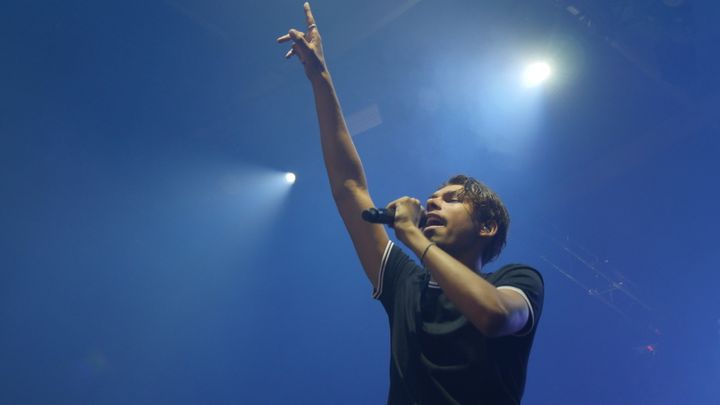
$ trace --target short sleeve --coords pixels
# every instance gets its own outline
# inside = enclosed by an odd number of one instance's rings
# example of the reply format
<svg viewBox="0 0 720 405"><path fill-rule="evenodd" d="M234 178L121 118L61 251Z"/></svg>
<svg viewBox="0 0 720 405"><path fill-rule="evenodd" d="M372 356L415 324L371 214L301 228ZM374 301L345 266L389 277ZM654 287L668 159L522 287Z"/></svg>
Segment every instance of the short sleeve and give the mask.
<svg viewBox="0 0 720 405"><path fill-rule="evenodd" d="M530 316L526 325L515 335L523 336L531 333L538 323L542 310L544 298L544 282L541 275L537 270L525 265L510 265L504 267L498 273L498 278L492 283L499 289L510 289L516 291L521 294L529 306Z"/></svg>
<svg viewBox="0 0 720 405"><path fill-rule="evenodd" d="M393 300L400 285L416 272L423 270L413 260L391 241L389 241L382 258L381 265L376 284L377 287L373 290L373 298L378 299L388 311L391 309Z"/></svg>

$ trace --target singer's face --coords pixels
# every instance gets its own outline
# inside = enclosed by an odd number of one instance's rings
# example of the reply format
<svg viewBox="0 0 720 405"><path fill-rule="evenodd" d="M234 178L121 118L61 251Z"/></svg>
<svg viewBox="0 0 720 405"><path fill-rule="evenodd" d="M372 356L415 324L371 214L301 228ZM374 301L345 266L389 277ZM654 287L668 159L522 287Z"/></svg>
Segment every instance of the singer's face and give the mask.
<svg viewBox="0 0 720 405"><path fill-rule="evenodd" d="M463 189L463 185L448 185L438 190L429 197L426 204L427 216L426 225L423 230L424 235L443 248L450 251L455 251L472 248L479 240L479 235L472 217L472 207L470 203L462 201L458 194Z"/></svg>

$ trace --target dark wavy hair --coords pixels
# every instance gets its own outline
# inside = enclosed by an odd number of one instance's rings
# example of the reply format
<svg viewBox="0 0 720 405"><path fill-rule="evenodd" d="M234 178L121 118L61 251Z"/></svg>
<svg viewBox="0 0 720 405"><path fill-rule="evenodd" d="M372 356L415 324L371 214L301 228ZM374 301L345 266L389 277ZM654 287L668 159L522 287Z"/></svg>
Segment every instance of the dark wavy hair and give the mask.
<svg viewBox="0 0 720 405"><path fill-rule="evenodd" d="M495 222L498 228L497 232L486 246L482 254L482 263L485 264L492 261L499 256L506 243L510 220L508 211L504 204L497 194L487 186L474 178L463 175L455 175L439 187L440 188L450 185L462 185L463 187L458 196L462 201L471 203L473 220L478 225L484 224L490 222Z"/></svg>

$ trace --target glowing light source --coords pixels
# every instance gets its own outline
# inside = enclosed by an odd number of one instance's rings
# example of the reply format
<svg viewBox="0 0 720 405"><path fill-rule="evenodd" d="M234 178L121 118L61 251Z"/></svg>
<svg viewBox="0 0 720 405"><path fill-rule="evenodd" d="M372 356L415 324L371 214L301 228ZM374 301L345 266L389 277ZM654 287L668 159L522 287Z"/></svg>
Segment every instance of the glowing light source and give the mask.
<svg viewBox="0 0 720 405"><path fill-rule="evenodd" d="M296 181L296 176L295 174L291 172L287 172L285 175L285 179L287 183L292 184Z"/></svg>
<svg viewBox="0 0 720 405"><path fill-rule="evenodd" d="M523 81L526 86L532 87L540 85L544 82L550 77L551 73L551 68L547 63L543 62L536 62L529 65L525 70L523 74Z"/></svg>

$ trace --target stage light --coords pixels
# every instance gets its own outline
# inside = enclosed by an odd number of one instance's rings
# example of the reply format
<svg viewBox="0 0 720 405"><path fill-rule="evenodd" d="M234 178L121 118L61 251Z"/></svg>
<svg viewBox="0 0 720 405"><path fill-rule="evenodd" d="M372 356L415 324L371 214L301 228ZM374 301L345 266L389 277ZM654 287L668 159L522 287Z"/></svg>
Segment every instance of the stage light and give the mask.
<svg viewBox="0 0 720 405"><path fill-rule="evenodd" d="M529 65L525 70L523 74L523 81L526 86L531 87L537 86L543 83L550 77L551 73L551 68L547 63L543 62L536 62Z"/></svg>
<svg viewBox="0 0 720 405"><path fill-rule="evenodd" d="M291 172L287 172L285 175L285 179L288 184L294 184L294 183L296 180L296 176L295 174Z"/></svg>
<svg viewBox="0 0 720 405"><path fill-rule="evenodd" d="M207 198L203 199L216 204L210 209L207 204L200 204L204 216L212 215L222 218L223 226L227 226L230 232L238 232L233 237L241 246L236 246L235 254L245 259L254 258L264 244L271 244L274 237L272 233L277 220L282 217L282 212L294 188L292 181L296 181L296 175L290 172L273 168L260 167L240 162L234 162L229 166L220 168L219 184L221 193L215 198Z"/></svg>

